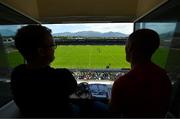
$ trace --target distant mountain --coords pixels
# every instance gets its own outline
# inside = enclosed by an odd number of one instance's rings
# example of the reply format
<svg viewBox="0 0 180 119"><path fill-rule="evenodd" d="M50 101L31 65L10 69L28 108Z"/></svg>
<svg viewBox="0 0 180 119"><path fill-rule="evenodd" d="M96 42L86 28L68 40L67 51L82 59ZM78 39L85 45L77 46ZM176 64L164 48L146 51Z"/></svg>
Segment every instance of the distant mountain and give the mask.
<svg viewBox="0 0 180 119"><path fill-rule="evenodd" d="M77 32L73 33L69 32L57 33L53 34L53 36L73 36L88 37L127 37L128 35L118 32L108 32L104 33L92 31L80 31L82 32Z"/></svg>
<svg viewBox="0 0 180 119"><path fill-rule="evenodd" d="M15 35L15 31L10 30L6 29L0 29L0 32L1 36L14 36Z"/></svg>

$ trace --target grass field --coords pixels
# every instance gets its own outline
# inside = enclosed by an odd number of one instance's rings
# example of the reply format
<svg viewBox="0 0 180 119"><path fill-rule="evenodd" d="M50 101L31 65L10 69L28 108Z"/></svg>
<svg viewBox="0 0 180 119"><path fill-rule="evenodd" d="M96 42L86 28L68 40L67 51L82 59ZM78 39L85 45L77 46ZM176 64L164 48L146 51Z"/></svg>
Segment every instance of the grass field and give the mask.
<svg viewBox="0 0 180 119"><path fill-rule="evenodd" d="M55 52L55 59L52 63L51 65L54 67L59 68L57 67L74 68L99 68L104 69L109 65L110 68L130 68L130 64L126 62L125 47L126 46L112 45L104 45L100 46L94 45L61 45L63 46L58 46ZM162 67L164 68L166 63L167 57L169 52L168 48L159 48L153 56L153 61L158 64ZM17 51L13 52L12 52L5 56L4 59L7 55L9 66L13 68L15 66L24 62L23 59Z"/></svg>
<svg viewBox="0 0 180 119"><path fill-rule="evenodd" d="M8 56L7 58L9 62L8 65L9 63L10 67L14 67L20 64L24 63L24 59L23 58L18 51L13 51L15 52L11 52Z"/></svg>
<svg viewBox="0 0 180 119"><path fill-rule="evenodd" d="M52 66L57 67L77 68L100 68L104 69L109 65L110 68L128 68L131 66L126 62L125 57L125 53L124 46L112 45L104 45L100 46L88 45L75 45L77 46L72 45L68 45L68 46L58 46L55 52L55 59L53 63L52 62Z"/></svg>

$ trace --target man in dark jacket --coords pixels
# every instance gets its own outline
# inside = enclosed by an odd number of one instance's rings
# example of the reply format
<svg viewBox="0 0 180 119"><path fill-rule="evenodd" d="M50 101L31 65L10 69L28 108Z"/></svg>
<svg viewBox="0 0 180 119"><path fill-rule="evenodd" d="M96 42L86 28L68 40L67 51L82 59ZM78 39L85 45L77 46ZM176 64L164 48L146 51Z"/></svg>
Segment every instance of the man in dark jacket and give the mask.
<svg viewBox="0 0 180 119"><path fill-rule="evenodd" d="M71 108L69 104L69 96L76 90L77 84L76 80L74 78L71 73L68 69L57 69L50 67L50 63L54 60L54 51L56 47L51 34L51 30L43 26L39 25L29 25L23 27L18 30L15 39L15 46L26 60L26 64L22 64L16 67L13 71L11 77L11 87L15 102L19 108L23 116L34 117L48 117L46 116L53 117L66 116L70 116L71 112Z"/></svg>

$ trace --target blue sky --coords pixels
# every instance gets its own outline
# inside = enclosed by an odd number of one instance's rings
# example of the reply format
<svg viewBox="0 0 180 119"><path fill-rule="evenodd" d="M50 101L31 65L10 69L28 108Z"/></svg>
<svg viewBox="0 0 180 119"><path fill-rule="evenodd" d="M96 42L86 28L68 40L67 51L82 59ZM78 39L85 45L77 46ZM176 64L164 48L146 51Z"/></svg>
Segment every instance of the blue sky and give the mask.
<svg viewBox="0 0 180 119"><path fill-rule="evenodd" d="M129 34L133 32L133 23L82 23L80 24L53 24L47 25L49 24L44 24L42 25L46 26L52 30L52 33L58 33L67 32L71 32L88 31L95 31L104 33L105 32L120 32L125 34Z"/></svg>

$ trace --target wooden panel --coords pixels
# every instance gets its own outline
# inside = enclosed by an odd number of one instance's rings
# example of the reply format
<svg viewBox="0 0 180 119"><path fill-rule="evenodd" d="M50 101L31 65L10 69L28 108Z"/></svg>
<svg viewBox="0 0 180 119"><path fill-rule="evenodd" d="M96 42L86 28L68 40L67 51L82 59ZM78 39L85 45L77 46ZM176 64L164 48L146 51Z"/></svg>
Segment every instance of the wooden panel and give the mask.
<svg viewBox="0 0 180 119"><path fill-rule="evenodd" d="M39 9L40 17L44 17L63 16L127 16L127 15L131 16L136 14L137 2L139 0L37 0Z"/></svg>
<svg viewBox="0 0 180 119"><path fill-rule="evenodd" d="M37 1L35 0L0 0L0 2L7 4L9 6L10 6L18 11L19 11L25 15L27 15L33 18L38 19L39 17L39 15L37 5Z"/></svg>

